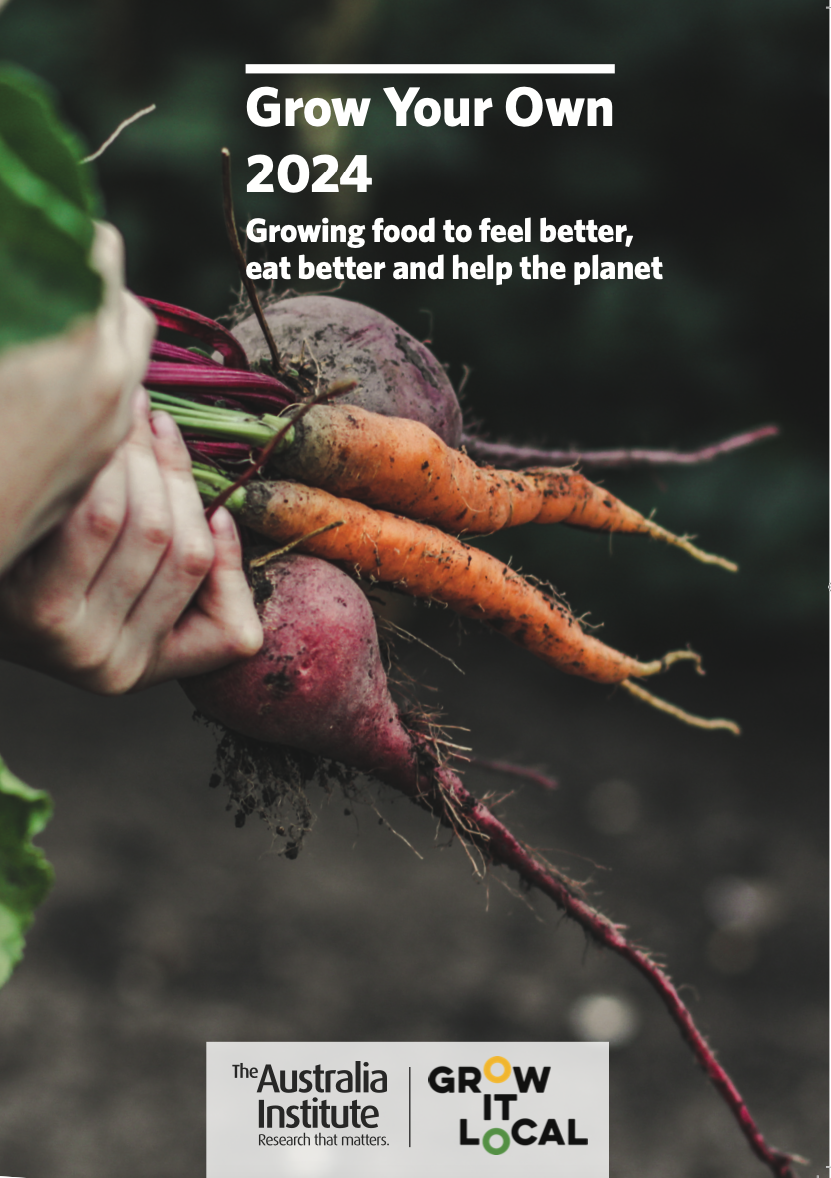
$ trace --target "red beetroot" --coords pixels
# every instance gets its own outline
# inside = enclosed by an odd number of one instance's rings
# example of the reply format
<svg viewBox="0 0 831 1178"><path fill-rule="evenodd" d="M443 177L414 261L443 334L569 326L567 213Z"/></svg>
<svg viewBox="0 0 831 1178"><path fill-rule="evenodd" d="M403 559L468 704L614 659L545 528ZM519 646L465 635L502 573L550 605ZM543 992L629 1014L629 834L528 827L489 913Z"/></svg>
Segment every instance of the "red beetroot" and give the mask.
<svg viewBox="0 0 831 1178"><path fill-rule="evenodd" d="M359 388L339 399L383 415L415 419L427 425L451 447L459 448L462 432L461 413L456 395L443 368L423 344L376 310L348 300L326 296L305 296L285 299L265 308L265 314L280 353L296 359L302 352L318 364L323 385L342 380L357 380ZM252 315L233 327L233 332L252 363L269 357L268 350L257 318Z"/></svg>
<svg viewBox="0 0 831 1178"><path fill-rule="evenodd" d="M413 746L389 694L372 609L355 581L329 562L303 555L287 555L268 564L255 583L265 640L259 654L223 669L181 681L187 696L203 714L237 732L261 741L283 744L344 763L395 784L415 775Z"/></svg>

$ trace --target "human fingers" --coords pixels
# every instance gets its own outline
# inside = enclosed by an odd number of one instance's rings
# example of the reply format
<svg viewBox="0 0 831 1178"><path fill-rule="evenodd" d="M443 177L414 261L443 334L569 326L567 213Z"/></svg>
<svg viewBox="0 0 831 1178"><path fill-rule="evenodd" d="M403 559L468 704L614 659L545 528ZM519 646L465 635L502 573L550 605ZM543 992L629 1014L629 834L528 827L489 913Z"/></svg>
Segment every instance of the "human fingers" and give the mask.
<svg viewBox="0 0 831 1178"><path fill-rule="evenodd" d="M138 603L164 557L173 533L173 522L167 489L155 455L146 393L135 399L133 427L122 448L125 465L126 514L118 537L87 593L90 610L107 630L121 628Z"/></svg>
<svg viewBox="0 0 831 1178"><path fill-rule="evenodd" d="M155 666L159 651L213 563L214 546L190 470L190 460L174 422L168 416L151 432L146 398L136 398L134 426L128 439L68 521L0 587L0 643L3 638L4 612L12 625L4 627L14 642L14 652L7 643L6 655L98 692L116 694L130 689ZM20 607L15 618L4 607L4 589L15 579L14 603Z"/></svg>
<svg viewBox="0 0 831 1178"><path fill-rule="evenodd" d="M18 623L30 632L56 640L70 627L80 625L86 606L86 595L117 541L126 516L127 507L126 460L121 447L96 478L87 492L68 517L15 566L2 584L7 610L11 606Z"/></svg>
<svg viewBox="0 0 831 1178"><path fill-rule="evenodd" d="M181 678L215 669L242 658L251 657L260 649L263 639L262 628L242 566L240 541L234 522L226 508L220 508L211 518L210 524L215 550L214 561L192 605L170 633L160 650L156 665L141 686L173 678Z"/></svg>
<svg viewBox="0 0 831 1178"><path fill-rule="evenodd" d="M10 657L96 691L116 693L130 688L155 655L155 648L143 648L132 641L127 622L162 559L169 540L170 523L166 489L154 454L148 418L149 404L146 394L134 397L134 420L131 434L80 505L60 528L26 557L0 585L0 625Z"/></svg>
<svg viewBox="0 0 831 1178"><path fill-rule="evenodd" d="M170 539L163 556L127 621L125 638L141 649L149 649L163 641L179 620L214 563L214 543L191 471L190 457L175 423L167 413L159 412L152 415L152 445L165 491L170 515Z"/></svg>

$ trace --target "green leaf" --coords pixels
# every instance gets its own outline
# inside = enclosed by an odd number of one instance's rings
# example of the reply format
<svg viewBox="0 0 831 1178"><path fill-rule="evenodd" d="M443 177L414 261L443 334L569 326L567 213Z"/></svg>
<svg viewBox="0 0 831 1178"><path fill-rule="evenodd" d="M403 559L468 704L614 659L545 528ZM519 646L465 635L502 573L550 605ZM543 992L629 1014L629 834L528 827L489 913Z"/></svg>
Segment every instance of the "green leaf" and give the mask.
<svg viewBox="0 0 831 1178"><path fill-rule="evenodd" d="M0 349L53 335L65 329L75 318L95 312L103 295L101 278L88 261L94 233L92 216L97 210L98 200L89 168L81 163L82 150L75 136L62 125L42 84L31 75L13 66L0 67Z"/></svg>
<svg viewBox="0 0 831 1178"><path fill-rule="evenodd" d="M44 827L53 813L51 800L46 793L32 789L14 776L0 758L0 986L4 985L23 953L24 935L32 922L34 910L47 894L53 881L53 870L41 851L30 842Z"/></svg>

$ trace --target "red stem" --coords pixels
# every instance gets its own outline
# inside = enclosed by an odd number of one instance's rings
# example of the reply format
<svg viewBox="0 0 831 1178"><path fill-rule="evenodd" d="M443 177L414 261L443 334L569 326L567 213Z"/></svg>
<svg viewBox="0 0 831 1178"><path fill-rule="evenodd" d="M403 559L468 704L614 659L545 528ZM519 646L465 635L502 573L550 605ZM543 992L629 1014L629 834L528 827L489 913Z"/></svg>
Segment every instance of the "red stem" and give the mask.
<svg viewBox="0 0 831 1178"><path fill-rule="evenodd" d="M796 1178L792 1168L793 1156L768 1145L732 1081L697 1028L691 1015L668 976L643 949L636 947L623 936L621 929L575 894L566 882L558 879L529 853L485 805L471 795L454 772L446 767L435 767L431 773L419 773L418 782L408 789L402 780L395 783L450 823L457 833L478 847L492 863L504 865L515 871L523 880L544 892L594 939L625 959L639 971L656 991L698 1062L726 1103L755 1155L768 1166L775 1178ZM424 760L432 759L426 738L414 736L414 741Z"/></svg>
<svg viewBox="0 0 831 1178"><path fill-rule="evenodd" d="M556 779L535 769L500 760L493 760L470 754L465 754L458 758L475 767L491 772L511 776L530 781L544 789L551 791L558 789L559 785Z"/></svg>
<svg viewBox="0 0 831 1178"><path fill-rule="evenodd" d="M218 362L212 358L198 352L159 340L155 339L152 346L151 355L151 360L168 361L178 361L185 364L201 366L219 366Z"/></svg>
<svg viewBox="0 0 831 1178"><path fill-rule="evenodd" d="M252 455L252 447L246 443L234 442L209 441L192 435L185 429L183 433L187 447L191 454L198 459L202 459L211 464L250 462Z"/></svg>
<svg viewBox="0 0 831 1178"><path fill-rule="evenodd" d="M235 408L259 415L267 413L278 414L289 404L287 398L275 394L246 390L247 391L235 390L232 394L225 393L221 387L212 391L201 387L190 391L186 396L201 404L221 404L229 408Z"/></svg>
<svg viewBox="0 0 831 1178"><path fill-rule="evenodd" d="M220 365L206 366L152 360L149 365L143 382L161 390L174 390L181 389L197 391L202 389L229 392L246 392L251 391L268 394L273 405L278 404L282 407L297 400L297 394L281 382L265 374L226 368Z"/></svg>
<svg viewBox="0 0 831 1178"><path fill-rule="evenodd" d="M521 468L539 465L562 466L578 463L588 467L620 468L634 466L687 465L700 464L779 434L779 428L773 424L750 430L693 451L681 452L673 450L623 449L601 451L567 450L552 450L518 446L505 442L490 442L467 433L463 437L463 443L471 457L476 461L508 468Z"/></svg>
<svg viewBox="0 0 831 1178"><path fill-rule="evenodd" d="M224 357L227 367L248 370L249 364L245 351L236 339L226 328L214 321L191 310L157 300L140 296L142 301L153 311L160 326L167 327L208 343Z"/></svg>

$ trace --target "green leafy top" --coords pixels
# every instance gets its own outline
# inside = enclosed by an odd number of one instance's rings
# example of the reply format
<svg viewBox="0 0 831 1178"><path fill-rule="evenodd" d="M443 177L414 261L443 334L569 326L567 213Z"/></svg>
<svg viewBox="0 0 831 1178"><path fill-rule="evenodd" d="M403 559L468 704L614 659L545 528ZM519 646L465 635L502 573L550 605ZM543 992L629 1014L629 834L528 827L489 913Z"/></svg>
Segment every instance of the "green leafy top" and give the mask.
<svg viewBox="0 0 831 1178"><path fill-rule="evenodd" d="M34 909L43 899L51 886L53 877L52 869L40 849L30 842L45 826L52 813L51 800L46 793L32 789L15 777L0 758L0 987L4 984L22 956L25 932L32 922Z"/></svg>
<svg viewBox="0 0 831 1178"><path fill-rule="evenodd" d="M74 135L61 124L42 82L15 66L0 66L0 349L53 335L65 329L77 317L94 312L102 299L102 279L89 263L89 252L94 232L92 217L97 213L98 201L89 169L81 163L82 150Z"/></svg>

